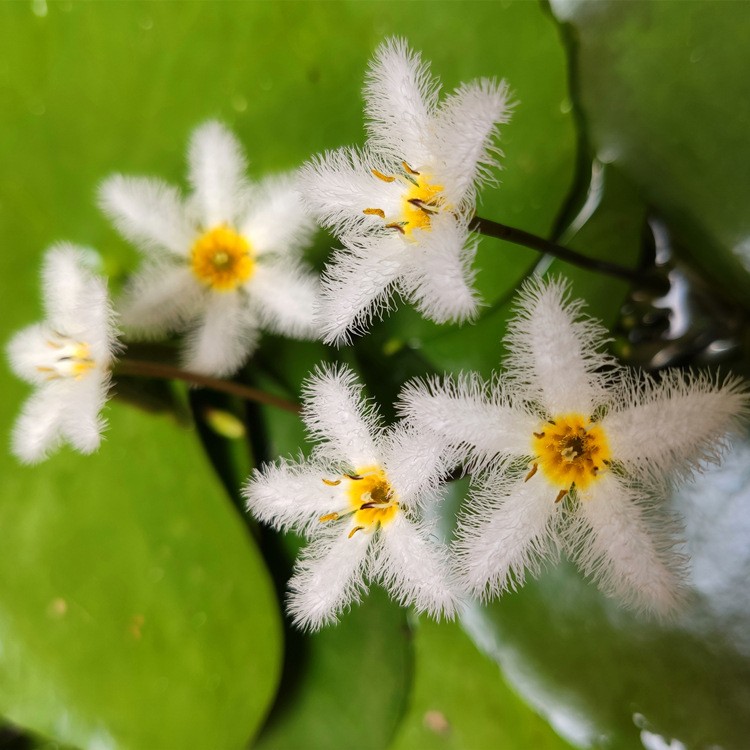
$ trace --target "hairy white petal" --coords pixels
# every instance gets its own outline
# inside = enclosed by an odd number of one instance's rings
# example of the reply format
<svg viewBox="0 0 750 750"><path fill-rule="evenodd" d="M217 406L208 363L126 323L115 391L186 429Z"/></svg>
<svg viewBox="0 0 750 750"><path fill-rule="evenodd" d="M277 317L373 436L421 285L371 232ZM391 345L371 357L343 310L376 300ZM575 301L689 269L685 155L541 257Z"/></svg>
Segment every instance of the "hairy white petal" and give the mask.
<svg viewBox="0 0 750 750"><path fill-rule="evenodd" d="M405 248L400 237L389 236L360 241L351 238L346 241L346 248L335 251L323 274L320 300L316 315L325 343L348 343L353 335L365 332L373 317L381 317L391 308L394 286L402 272L407 261Z"/></svg>
<svg viewBox="0 0 750 750"><path fill-rule="evenodd" d="M403 290L404 296L426 317L438 323L468 321L477 315L479 307L479 294L473 287L475 274L472 267L476 249L476 241L468 241L469 232L465 222L456 220L452 215L442 214L433 217L430 230L414 230L415 242L404 249L407 259L399 285Z"/></svg>
<svg viewBox="0 0 750 750"><path fill-rule="evenodd" d="M275 253L281 255L295 254L310 241L316 225L303 206L297 184L297 172L267 176L253 188L253 200L247 214L243 217L238 226L239 233L247 238L255 255L261 256L267 253Z"/></svg>
<svg viewBox="0 0 750 750"><path fill-rule="evenodd" d="M27 327L16 333L7 345L7 354L13 372L20 378L30 383L41 385L48 381L48 375L38 369L39 364L45 361L48 355L48 346L46 342L53 333L50 327L45 323L38 323Z"/></svg>
<svg viewBox="0 0 750 750"><path fill-rule="evenodd" d="M486 384L477 374L467 373L454 378L424 380L414 380L406 384L400 393L397 409L401 416L421 429L432 431L444 443L457 449L459 458L475 468L486 465L501 456L515 457L530 454L531 434L538 424L538 417L513 404L509 390L501 379L492 384Z"/></svg>
<svg viewBox="0 0 750 750"><path fill-rule="evenodd" d="M257 321L248 311L239 293L235 292L212 293L208 298L204 314L196 328L190 331L186 338L183 362L185 368L193 372L220 377L228 376L237 371L257 345L258 338Z"/></svg>
<svg viewBox="0 0 750 750"><path fill-rule="evenodd" d="M629 606L667 616L678 607L684 592L683 587L684 557L675 549L681 530L674 519L656 508L647 488L630 486L610 473L602 476L582 498L577 513L578 521L566 534L566 549L585 574L593 579L603 591Z"/></svg>
<svg viewBox="0 0 750 750"><path fill-rule="evenodd" d="M350 462L352 469L381 464L380 452L376 445L375 436L381 434L380 418L373 403L364 398L362 387L353 371L344 365L321 365L303 385L302 394L303 403L302 416L313 440L322 441L315 451L332 461Z"/></svg>
<svg viewBox="0 0 750 750"><path fill-rule="evenodd" d="M386 432L381 444L382 462L390 483L398 496L399 502L405 503L410 507L431 505L441 500L440 484L448 475L453 467L452 452L447 450L440 439L426 430L402 424L398 424Z"/></svg>
<svg viewBox="0 0 750 750"><path fill-rule="evenodd" d="M60 423L64 406L70 395L70 382L56 381L42 386L27 399L14 426L11 443L12 452L21 462L31 464L44 460L48 454L57 448L61 442Z"/></svg>
<svg viewBox="0 0 750 750"><path fill-rule="evenodd" d="M432 152L442 155L434 174L436 181L445 186L445 196L449 202L457 205L466 200L474 203L474 192L478 184L490 180L490 168L498 166L497 158L502 154L493 143L497 135L497 124L509 122L511 109L507 82L483 79L463 84L443 101L435 119L435 126L432 131Z"/></svg>
<svg viewBox="0 0 750 750"><path fill-rule="evenodd" d="M181 257L187 256L196 237L197 229L190 220L183 206L181 195L178 190L159 180L146 178L137 178L115 175L106 179L99 188L99 206L124 236L147 251L166 251Z"/></svg>
<svg viewBox="0 0 750 750"><path fill-rule="evenodd" d="M441 544L430 528L424 524L418 525L410 522L401 511L393 520L380 530L378 553L373 561L371 578L378 578L395 599L403 605L413 605L418 612L427 612L432 618L454 617L457 603L457 586L448 563L449 556L447 547Z"/></svg>
<svg viewBox="0 0 750 750"><path fill-rule="evenodd" d="M246 203L249 184L245 176L247 165L242 146L232 132L218 121L209 121L196 129L191 136L188 158L189 166L189 179L194 191L191 199L205 229L224 223L235 226Z"/></svg>
<svg viewBox="0 0 750 750"><path fill-rule="evenodd" d="M600 368L607 367L616 372L614 360L600 351L600 347L608 340L606 330L597 322L582 315L583 300L570 301L568 283L563 280L548 281L537 279L524 284L517 305L517 314L511 322L505 339L509 354L504 363L517 387L524 389L552 415L573 412L590 415L605 398L606 378L596 371Z"/></svg>
<svg viewBox="0 0 750 750"><path fill-rule="evenodd" d="M300 169L299 188L303 203L321 225L329 229L338 236L354 232L360 234L383 229L384 223L380 217L363 213L365 209L380 209L388 216L399 213L401 206L400 201L404 188L400 181L386 182L373 175L373 169L388 177L403 171L400 165L395 165L372 151L362 151L351 148L343 148L315 156Z"/></svg>
<svg viewBox="0 0 750 750"><path fill-rule="evenodd" d="M106 421L100 413L106 402L110 385L110 373L99 370L90 373L72 388L62 410L60 420L61 436L80 452L86 454L91 453L99 447L102 433L106 427Z"/></svg>
<svg viewBox="0 0 750 750"><path fill-rule="evenodd" d="M428 63L422 61L420 54L411 50L404 39L392 38L385 41L379 46L366 76L364 92L368 135L376 148L398 160L404 159L415 169L430 160L426 139L430 129L432 116L436 109L440 83L431 76Z"/></svg>
<svg viewBox="0 0 750 750"><path fill-rule="evenodd" d="M129 282L120 305L120 311L123 325L136 334L148 337L161 335L167 332L181 330L205 310L209 293L206 288L199 283L189 268L169 263L147 263Z"/></svg>
<svg viewBox="0 0 750 750"><path fill-rule="evenodd" d="M607 435L613 456L619 461L664 472L687 473L706 461L718 463L727 446L730 435L738 429L750 406L750 396L739 378L727 378L723 383L709 375L671 371L663 373L659 382L648 376L625 378L611 399L612 409L603 419L601 424Z"/></svg>
<svg viewBox="0 0 750 750"><path fill-rule="evenodd" d="M339 614L353 602L359 602L363 593L367 590L363 577L368 548L372 540L372 535L362 532L356 533L349 539L351 525L338 524L312 542L303 550L295 568L295 572L289 583L288 610L295 624L305 629L316 630L325 625L335 623Z"/></svg>
<svg viewBox="0 0 750 750"><path fill-rule="evenodd" d="M337 480L337 474L330 466L316 462L307 463L281 459L275 464L266 464L259 470L255 471L242 490L249 510L258 520L285 531L291 528L302 533L312 533L320 527L319 517L328 513L348 510L344 485L331 486L322 479Z"/></svg>
<svg viewBox="0 0 750 750"><path fill-rule="evenodd" d="M541 477L534 477L526 483L514 473L494 472L487 476L480 487L469 496L469 511L459 519L456 547L460 571L467 588L474 594L483 598L491 598L508 589L514 589L523 584L527 574L537 577L547 559L556 559L558 554L557 515L560 509L555 503L555 493Z"/></svg>
<svg viewBox="0 0 750 750"><path fill-rule="evenodd" d="M314 309L318 299L319 283L316 277L293 259L266 261L257 265L254 274L245 285L252 305L263 327L267 330L296 338L313 339L317 337L318 330L314 322Z"/></svg>

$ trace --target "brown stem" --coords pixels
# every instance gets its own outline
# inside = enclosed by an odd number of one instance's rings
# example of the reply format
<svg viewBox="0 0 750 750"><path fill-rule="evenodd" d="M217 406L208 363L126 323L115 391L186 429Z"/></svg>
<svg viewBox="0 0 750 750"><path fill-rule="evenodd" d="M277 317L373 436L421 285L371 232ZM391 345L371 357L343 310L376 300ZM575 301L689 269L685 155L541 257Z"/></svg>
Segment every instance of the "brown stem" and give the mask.
<svg viewBox="0 0 750 750"><path fill-rule="evenodd" d="M129 375L139 377L150 377L180 380L217 391L227 393L251 401L276 407L297 414L300 410L299 405L295 403L255 388L237 383L183 370L174 366L150 361L129 359L125 358L118 361L115 367L115 374Z"/></svg>
<svg viewBox="0 0 750 750"><path fill-rule="evenodd" d="M590 258L581 254L531 233L490 220L475 216L470 225L472 230L484 235L504 240L552 255L564 261L588 270L607 274L627 281L634 284L664 292L664 280L606 261Z"/></svg>

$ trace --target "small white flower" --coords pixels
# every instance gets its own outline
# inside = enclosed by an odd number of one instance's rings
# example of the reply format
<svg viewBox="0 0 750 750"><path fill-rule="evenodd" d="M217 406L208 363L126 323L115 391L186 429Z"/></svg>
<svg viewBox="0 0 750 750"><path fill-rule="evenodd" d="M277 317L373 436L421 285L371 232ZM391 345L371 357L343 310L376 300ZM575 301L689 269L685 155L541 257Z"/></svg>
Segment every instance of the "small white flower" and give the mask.
<svg viewBox="0 0 750 750"><path fill-rule="evenodd" d="M303 168L301 187L305 201L316 218L338 236L345 248L337 251L324 273L320 317L326 342L346 342L353 333L365 330L373 316L389 309L394 292L399 292L425 316L437 322L464 321L474 316L479 305L471 268L476 243L469 239L469 224L474 212L477 188L489 175L499 152L493 145L497 124L509 121L508 85L485 79L462 85L438 104L439 82L430 75L429 66L400 39L391 39L380 45L368 73L364 92L369 140L366 150L341 149L319 156Z"/></svg>
<svg viewBox="0 0 750 750"><path fill-rule="evenodd" d="M421 517L420 509L440 499L439 482L446 469L436 442L402 426L385 431L374 408L364 400L353 372L343 367L318 370L305 385L303 417L311 436L319 441L309 459L266 466L255 474L244 490L249 510L262 521L284 530L291 528L314 538L303 552L290 583L289 611L298 625L315 629L335 621L340 613L367 590L367 581L381 583L401 604L412 604L433 616L453 616L456 603L446 549L432 534L431 527Z"/></svg>
<svg viewBox="0 0 750 750"><path fill-rule="evenodd" d="M218 122L208 122L194 131L189 148L189 178L193 193L184 200L178 190L159 180L116 175L107 179L100 188L100 204L126 238L138 244L149 258L128 289L123 312L123 324L141 334L153 336L172 331L189 331L183 365L191 371L220 376L229 375L240 367L257 344L259 328L298 338L316 338L312 312L317 296L318 280L300 264L297 256L315 228L299 202L295 174L275 175L253 185L245 178L246 160L236 137Z"/></svg>
<svg viewBox="0 0 750 750"><path fill-rule="evenodd" d="M37 390L26 402L14 428L12 439L12 452L24 463L35 463L42 460L61 443L66 441L82 453L91 453L99 446L105 422L99 414L106 400L110 382L110 369L114 353L118 347L113 316L105 282L91 270L92 262L97 257L92 251L66 243L60 243L47 250L42 274L45 300L46 320L21 331L10 341L7 349L11 365L19 377L37 386Z"/></svg>
<svg viewBox="0 0 750 750"><path fill-rule="evenodd" d="M543 562L564 549L604 591L637 608L665 615L680 602L684 558L677 550L681 526L663 507L664 496L674 482L686 478L706 461L719 461L730 434L748 410L749 400L738 379L727 378L722 385L706 376L667 370L658 381L649 376L636 377L600 351L607 333L598 323L581 315L582 302L569 302L564 282L538 282L525 285L507 337L507 375L487 385L474 376L407 385L399 408L416 427L432 430L454 449L461 451L472 469L488 468L473 496L468 513L461 519L457 548L466 582L475 595L490 596L523 583L526 572L537 575Z"/></svg>

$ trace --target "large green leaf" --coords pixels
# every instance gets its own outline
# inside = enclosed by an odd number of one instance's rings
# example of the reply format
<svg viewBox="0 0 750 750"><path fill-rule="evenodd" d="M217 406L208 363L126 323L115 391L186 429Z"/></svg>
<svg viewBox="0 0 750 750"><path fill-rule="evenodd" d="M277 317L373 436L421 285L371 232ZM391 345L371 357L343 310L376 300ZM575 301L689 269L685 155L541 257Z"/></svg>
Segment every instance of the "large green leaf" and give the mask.
<svg viewBox="0 0 750 750"><path fill-rule="evenodd" d="M420 619L415 631L415 679L409 709L390 750L477 750L481 748L500 750L517 750L521 748L537 748L541 750L564 750L570 746L550 729L549 725L518 697L502 677L495 663L479 652L457 624Z"/></svg>
<svg viewBox="0 0 750 750"><path fill-rule="evenodd" d="M750 189L750 79L746 74L750 57L746 43L750 30L750 6L746 3L696 2L589 2L585 0L551 0L555 15L570 24L577 99L581 106L591 141L601 160L618 164L641 190L647 201L668 217L682 245L723 290L731 290L739 302L746 305L750 290L750 215L747 208Z"/></svg>
<svg viewBox="0 0 750 750"><path fill-rule="evenodd" d="M273 696L280 665L279 623L273 590L262 560L203 459L196 460L196 438L163 418L113 405L109 438L96 456L82 457L65 451L37 468L18 468L7 455L0 459L4 479L0 500L3 545L0 549L0 711L13 721L77 746L117 748L171 747L240 748L256 730ZM12 398L2 404L2 428L5 432L21 390L15 383L5 389Z"/></svg>
<svg viewBox="0 0 750 750"><path fill-rule="evenodd" d="M381 590L373 589L365 601L343 616L339 624L311 635L296 633L289 640L287 672L273 713L254 747L260 750L288 750L293 747L314 750L357 747L366 750L384 750L389 744L402 714L410 681L411 653L405 613Z"/></svg>

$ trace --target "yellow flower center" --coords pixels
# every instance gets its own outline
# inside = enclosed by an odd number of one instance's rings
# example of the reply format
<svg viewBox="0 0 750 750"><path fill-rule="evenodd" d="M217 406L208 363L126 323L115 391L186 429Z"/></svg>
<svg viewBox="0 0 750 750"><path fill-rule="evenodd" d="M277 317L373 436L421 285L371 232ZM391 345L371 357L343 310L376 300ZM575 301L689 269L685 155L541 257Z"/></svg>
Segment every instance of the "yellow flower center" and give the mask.
<svg viewBox="0 0 750 750"><path fill-rule="evenodd" d="M374 530L377 525L384 526L395 518L399 509L398 499L390 484L384 471L379 466L365 466L350 474L346 474L340 479L333 480L323 479L324 484L331 486L337 486L346 481L345 490L349 506L348 511L330 513L320 517L320 522L334 521L346 516L353 514L354 526L349 535L351 538L356 532L368 529Z"/></svg>
<svg viewBox="0 0 750 750"><path fill-rule="evenodd" d="M404 173L398 176L385 175L376 170L372 170L373 175L383 181L391 183L399 179L404 185L405 189L401 201L401 213L396 217L387 217L384 211L379 208L366 208L362 213L379 216L386 222L385 226L409 237L415 229L430 230L432 216L446 208L442 194L444 189L442 185L432 183L429 175L423 174L411 168L406 162L402 162Z"/></svg>
<svg viewBox="0 0 750 750"><path fill-rule="evenodd" d="M246 239L227 226L219 226L208 231L199 237L193 246L191 256L191 267L196 277L215 291L224 292L234 290L252 275L254 266L250 245Z"/></svg>
<svg viewBox="0 0 750 750"><path fill-rule="evenodd" d="M533 433L531 444L532 453L536 456L535 462L526 479L530 479L539 468L549 482L559 488L558 501L574 486L578 489L585 489L593 483L610 462L611 454L605 432L602 427L580 414L572 413L557 416L543 424L539 432Z"/></svg>
<svg viewBox="0 0 750 750"><path fill-rule="evenodd" d="M76 341L68 337L55 333L46 340L48 356L39 363L36 368L40 373L46 374L48 379L73 378L80 380L94 368L96 363L91 354L88 343Z"/></svg>

